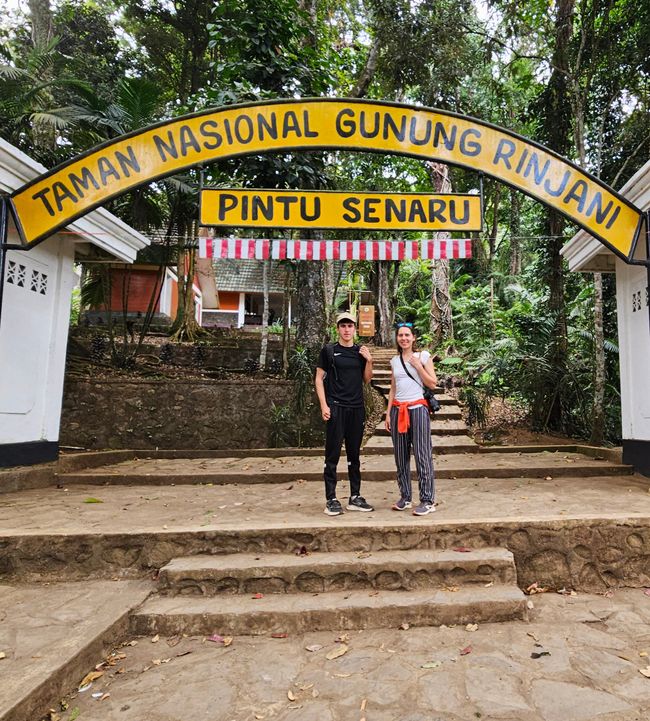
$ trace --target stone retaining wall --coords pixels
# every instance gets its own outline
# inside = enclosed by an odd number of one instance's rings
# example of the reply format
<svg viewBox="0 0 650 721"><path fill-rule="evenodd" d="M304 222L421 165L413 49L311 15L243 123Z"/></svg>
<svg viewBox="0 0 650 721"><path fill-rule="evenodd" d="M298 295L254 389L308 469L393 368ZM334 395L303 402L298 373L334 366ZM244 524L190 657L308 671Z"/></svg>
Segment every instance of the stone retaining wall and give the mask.
<svg viewBox="0 0 650 721"><path fill-rule="evenodd" d="M518 586L524 590L535 581L542 587L600 593L616 587L644 587L650 585L650 527L648 518L625 519L582 519L495 523L485 522L436 525L433 529L368 527L360 528L332 527L312 532L308 529L227 530L190 532L174 531L102 534L0 536L0 582L54 579L63 580L109 577L146 577L176 557L199 554L226 553L292 553L304 546L310 552L362 551L372 553L384 550L413 549L447 549L462 545L472 548L499 547L509 549L514 554Z"/></svg>
<svg viewBox="0 0 650 721"><path fill-rule="evenodd" d="M263 448L270 446L271 415L272 405L290 404L294 384L283 380L258 380L252 379L231 381L133 380L112 379L91 381L67 379L64 391L60 436L60 445L94 449L154 449L158 448L181 449L218 449Z"/></svg>

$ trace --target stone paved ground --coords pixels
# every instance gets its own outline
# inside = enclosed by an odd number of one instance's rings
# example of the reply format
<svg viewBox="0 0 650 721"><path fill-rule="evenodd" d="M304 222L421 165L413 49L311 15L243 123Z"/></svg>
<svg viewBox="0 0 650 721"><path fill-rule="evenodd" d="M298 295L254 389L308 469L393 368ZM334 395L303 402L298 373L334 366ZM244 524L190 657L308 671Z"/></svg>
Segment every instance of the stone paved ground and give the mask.
<svg viewBox="0 0 650 721"><path fill-rule="evenodd" d="M422 518L390 511L390 506L396 497L396 483L388 481L367 482L361 490L377 509L374 513L346 513L343 517L329 518L323 514L323 490L321 484L294 481L281 484L152 486L123 486L71 485L68 489L47 488L0 495L0 535L94 533L141 531L236 529L268 527L301 527L367 524L387 525L408 523L434 525L453 522L585 518L640 518L650 516L650 498L648 479L637 476L566 478L559 474L550 480L524 478L488 479L440 479L437 483L439 505L435 514ZM344 497L348 483L341 483L339 496ZM99 503L84 502L92 498L103 501Z"/></svg>
<svg viewBox="0 0 650 721"><path fill-rule="evenodd" d="M286 638L236 637L226 648L203 637L138 639L136 645L119 648L125 655L85 692L73 694L62 721L76 717L83 721L248 721L263 719L307 721L468 721L492 719L520 721L647 721L650 714L650 680L639 672L650 663L650 598L641 589L617 591L612 598L586 595L571 597L549 594L534 596L533 621L483 625L474 631L458 627L396 629L350 632L345 655L329 661L326 654L339 647L336 633L321 632ZM101 701L92 695L102 693L111 694Z"/></svg>

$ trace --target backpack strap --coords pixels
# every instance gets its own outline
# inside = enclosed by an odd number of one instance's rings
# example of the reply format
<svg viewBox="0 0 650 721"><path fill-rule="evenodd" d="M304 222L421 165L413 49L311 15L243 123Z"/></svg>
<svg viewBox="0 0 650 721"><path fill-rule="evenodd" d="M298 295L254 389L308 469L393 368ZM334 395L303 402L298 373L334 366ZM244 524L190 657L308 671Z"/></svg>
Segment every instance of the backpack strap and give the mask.
<svg viewBox="0 0 650 721"><path fill-rule="evenodd" d="M335 362L334 353L334 343L329 343L325 345L328 361L329 371L333 372L334 375L338 382L338 373Z"/></svg>

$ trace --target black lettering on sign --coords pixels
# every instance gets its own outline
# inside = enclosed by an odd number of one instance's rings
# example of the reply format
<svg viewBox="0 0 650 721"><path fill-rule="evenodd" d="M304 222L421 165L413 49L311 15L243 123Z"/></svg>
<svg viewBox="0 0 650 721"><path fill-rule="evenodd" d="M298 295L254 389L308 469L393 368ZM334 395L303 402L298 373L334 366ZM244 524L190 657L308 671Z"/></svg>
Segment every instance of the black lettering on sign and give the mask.
<svg viewBox="0 0 650 721"><path fill-rule="evenodd" d="M78 198L69 190L65 184L59 181L55 181L52 187L52 190L57 209L60 213L63 209L63 200L70 199L74 203L78 203Z"/></svg>
<svg viewBox="0 0 650 721"><path fill-rule="evenodd" d="M119 181L120 180L120 176L117 170L111 161L105 157L100 157L97 162L98 170L100 177L101 184L105 186L108 184L108 180L112 177Z"/></svg>
<svg viewBox="0 0 650 721"><path fill-rule="evenodd" d="M399 127L396 123L391 114L387 113L384 116L383 138L386 140L391 135L400 142L403 142L406 136L406 126L407 120L405 115L401 116Z"/></svg>
<svg viewBox="0 0 650 721"><path fill-rule="evenodd" d="M167 141L158 135L154 134L153 137L154 143L162 161L166 163L169 157L176 159L178 158L178 151L176 147L175 140L172 131L168 129L167 134Z"/></svg>
<svg viewBox="0 0 650 721"><path fill-rule="evenodd" d="M546 175L550 167L550 159L546 160L542 168L541 169L539 164L540 162L538 154L534 152L531 155L523 174L526 179L532 171L534 175L534 181L536 185L541 186Z"/></svg>
<svg viewBox="0 0 650 721"><path fill-rule="evenodd" d="M273 140L277 140L278 136L277 117L275 112L270 113L270 119L267 119L263 114L258 113L257 118L258 134L260 141L264 141L266 135Z"/></svg>
<svg viewBox="0 0 650 721"><path fill-rule="evenodd" d="M84 198L84 191L88 191L91 184L97 191L101 187L88 167L84 167L80 172L80 175L73 173L69 173L68 178L79 198Z"/></svg>
<svg viewBox="0 0 650 721"><path fill-rule="evenodd" d="M51 188L45 188L32 195L32 200L41 200L47 211L50 216L54 216L55 212L46 196L47 194L51 192Z"/></svg>
<svg viewBox="0 0 650 721"><path fill-rule="evenodd" d="M265 220L272 221L273 219L273 197L266 197L267 202L265 206L264 200L261 196L255 195L252 198L251 208L252 218L255 221L259 220L260 214L264 217Z"/></svg>
<svg viewBox="0 0 650 721"><path fill-rule="evenodd" d="M360 199L356 198L345 198L342 203L344 209L349 212L343 214L343 218L346 222L353 223L357 223L361 218L361 214L357 206L359 205Z"/></svg>
<svg viewBox="0 0 650 721"><path fill-rule="evenodd" d="M426 225L427 219L426 214L422 203L419 199L412 199L411 204L409 215L409 222L415 223L416 221Z"/></svg>
<svg viewBox="0 0 650 721"><path fill-rule="evenodd" d="M359 126L359 132L362 137L371 139L378 136L380 128L380 112L368 113L362 112L360 117ZM373 117L373 124L372 128L368 127L371 125L367 121L369 117Z"/></svg>
<svg viewBox="0 0 650 721"><path fill-rule="evenodd" d="M441 139L446 149L450 151L454 150L457 132L457 125L452 125L450 134L447 133L447 128L443 122L439 121L435 123L433 146L437 148L440 145Z"/></svg>
<svg viewBox="0 0 650 721"><path fill-rule="evenodd" d="M510 163L510 159L514 154L516 150L516 146L514 142L507 139L502 138L499 142L492 162L494 166L498 165L499 161L502 161L507 169L513 169Z"/></svg>
<svg viewBox="0 0 650 721"><path fill-rule="evenodd" d="M467 128L461 135L459 145L460 152L464 155L471 157L477 156L481 152L482 148L480 144L475 140L469 140L470 136L481 138L481 133L478 129L472 128Z"/></svg>
<svg viewBox="0 0 650 721"><path fill-rule="evenodd" d="M221 193L219 194L218 207L218 218L220 221L224 221L227 214L238 206L238 197L232 194Z"/></svg>
<svg viewBox="0 0 650 721"><path fill-rule="evenodd" d="M563 202L567 204L572 200L576 200L578 211L582 213L585 207L588 191L588 186L586 182L582 180L577 180L563 198Z"/></svg>
<svg viewBox="0 0 650 721"><path fill-rule="evenodd" d="M613 200L610 200L607 205L603 208L603 198L601 192L597 190L586 212L587 217L591 217L595 211L596 214L595 219L598 224L602 224L607 218L613 206Z"/></svg>
<svg viewBox="0 0 650 721"><path fill-rule="evenodd" d="M213 120L205 120L199 127L199 132L202 137L212 139L210 142L206 141L203 142L203 147L208 150L218 149L222 143L222 137L216 130L218 127L218 123Z"/></svg>
<svg viewBox="0 0 650 721"><path fill-rule="evenodd" d="M444 200L440 199L429 199L429 221L432 223L437 220L441 223L445 223L446 219L444 212L446 208L446 204Z"/></svg>
<svg viewBox="0 0 650 721"><path fill-rule="evenodd" d="M298 198L294 196L277 196L276 201L284 206L284 213L283 220L289 221L290 217L291 209L291 205L298 202Z"/></svg>
<svg viewBox="0 0 650 721"><path fill-rule="evenodd" d="M418 121L418 117L413 117L410 122L409 133L409 139L412 144L420 146L428 145L430 141L432 133L432 122L428 119L425 121L424 134L421 138L417 136Z"/></svg>
<svg viewBox="0 0 650 721"><path fill-rule="evenodd" d="M571 174L570 170L565 171L565 172L559 187L556 189L552 189L548 178L544 183L544 188L547 193L555 197L559 197L564 191L566 187Z"/></svg>
<svg viewBox="0 0 650 721"><path fill-rule="evenodd" d="M308 212L307 205L307 197L303 196L300 200L300 208L301 216L303 220L312 222L320 218L321 212L321 199L317 196L313 196L313 209L311 213Z"/></svg>
<svg viewBox="0 0 650 721"><path fill-rule="evenodd" d="M310 125L309 111L304 109L303 113L303 117L304 129L305 137L318 137L319 135L318 131L311 130Z"/></svg>
<svg viewBox="0 0 650 721"><path fill-rule="evenodd" d="M190 126L186 125L182 125L179 130L179 135L181 155L185 158L191 148L196 153L201 153L201 148Z"/></svg>
<svg viewBox="0 0 650 721"><path fill-rule="evenodd" d="M386 222L393 222L394 219L397 222L404 222L406 219L406 200L402 198L399 202L399 207L394 199L387 198L385 204L385 214Z"/></svg>
<svg viewBox="0 0 650 721"><path fill-rule="evenodd" d="M132 170L136 173L140 172L140 166L136 158L133 150L131 146L128 146L126 150L128 155L126 155L117 149L115 156L123 175L126 177L130 177L130 171Z"/></svg>
<svg viewBox="0 0 650 721"><path fill-rule="evenodd" d="M363 218L364 222L369 223L377 223L381 220L377 215L377 207L381 202L381 200L377 198L366 198L363 205L364 211Z"/></svg>
<svg viewBox="0 0 650 721"><path fill-rule="evenodd" d="M234 130L235 136L238 142L245 145L251 142L254 134L254 129L253 122L249 116L245 115L241 115L236 118L234 125Z"/></svg>
<svg viewBox="0 0 650 721"><path fill-rule="evenodd" d="M452 223L460 225L467 224L469 221L470 211L469 200L465 199L461 201L463 208L463 213L462 217L457 214L457 207L456 200L452 199L449 202L449 207L450 219Z"/></svg>
<svg viewBox="0 0 650 721"><path fill-rule="evenodd" d="M350 108L344 109L339 112L336 117L335 124L336 131L339 136L343 138L350 138L356 131L356 124L354 120L350 120L345 118L354 118L354 113Z"/></svg>
<svg viewBox="0 0 650 721"><path fill-rule="evenodd" d="M283 118L282 137L286 140L290 134L294 134L297 138L302 137L302 130L297 116L294 111L288 111Z"/></svg>

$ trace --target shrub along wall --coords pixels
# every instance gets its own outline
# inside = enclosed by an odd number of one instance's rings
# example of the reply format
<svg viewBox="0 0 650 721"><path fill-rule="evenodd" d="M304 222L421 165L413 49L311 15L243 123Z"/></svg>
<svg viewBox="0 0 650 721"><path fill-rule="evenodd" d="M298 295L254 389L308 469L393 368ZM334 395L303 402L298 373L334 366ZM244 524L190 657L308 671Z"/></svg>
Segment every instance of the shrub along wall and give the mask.
<svg viewBox="0 0 650 721"><path fill-rule="evenodd" d="M293 385L291 381L250 379L233 381L161 380L144 381L115 379L94 381L67 379L64 392L60 437L61 445L93 449L122 448L147 449L209 449L262 448L270 446L271 404L282 405L291 403Z"/></svg>

